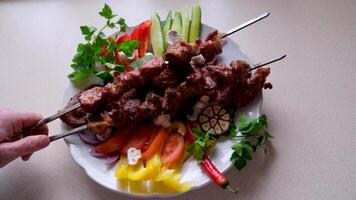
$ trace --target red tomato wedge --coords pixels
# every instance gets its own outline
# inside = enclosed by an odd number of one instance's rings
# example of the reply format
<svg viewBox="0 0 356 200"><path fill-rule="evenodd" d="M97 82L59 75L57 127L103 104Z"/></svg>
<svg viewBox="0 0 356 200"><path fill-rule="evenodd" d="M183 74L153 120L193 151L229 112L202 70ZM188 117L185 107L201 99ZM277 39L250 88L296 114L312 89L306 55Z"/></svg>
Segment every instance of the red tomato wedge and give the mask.
<svg viewBox="0 0 356 200"><path fill-rule="evenodd" d="M163 166L165 166L168 168L170 168L177 164L184 154L184 146L185 146L184 142L184 138L181 134L177 133L172 133L168 138L163 149L161 153L161 159Z"/></svg>
<svg viewBox="0 0 356 200"><path fill-rule="evenodd" d="M120 150L128 140L129 140L130 136L129 132L126 130L124 131L120 131L115 133L109 140L102 144L98 145L95 149L96 152L99 153L107 154L112 152Z"/></svg>
<svg viewBox="0 0 356 200"><path fill-rule="evenodd" d="M161 128L156 136L153 140L152 142L144 153L143 152L142 159L146 161L150 159L151 158L162 149L168 138L169 134L168 130L164 128Z"/></svg>
<svg viewBox="0 0 356 200"><path fill-rule="evenodd" d="M135 129L131 131L131 130L129 131L132 136L128 141L123 147L121 150L121 154L122 154L126 155L129 148L134 148L139 149L143 152L143 148L147 142L151 139L151 136L153 132L153 130L151 126L143 126L139 128L137 128Z"/></svg>

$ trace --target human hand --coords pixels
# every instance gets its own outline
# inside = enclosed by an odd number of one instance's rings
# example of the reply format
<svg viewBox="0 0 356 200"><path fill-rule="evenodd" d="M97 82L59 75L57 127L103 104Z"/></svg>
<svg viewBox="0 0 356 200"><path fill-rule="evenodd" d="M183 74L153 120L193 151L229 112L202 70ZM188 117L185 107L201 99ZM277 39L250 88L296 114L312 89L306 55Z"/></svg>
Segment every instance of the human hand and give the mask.
<svg viewBox="0 0 356 200"><path fill-rule="evenodd" d="M27 133L29 136L13 142L14 133L22 132L24 128L29 127L33 125L37 122L42 119L41 115L35 113L25 112L21 112L9 109L0 108L0 168L8 164L8 163L21 156L22 160L26 161L29 159L33 152L37 151L49 145L50 141L48 134L48 126L43 126L38 128Z"/></svg>

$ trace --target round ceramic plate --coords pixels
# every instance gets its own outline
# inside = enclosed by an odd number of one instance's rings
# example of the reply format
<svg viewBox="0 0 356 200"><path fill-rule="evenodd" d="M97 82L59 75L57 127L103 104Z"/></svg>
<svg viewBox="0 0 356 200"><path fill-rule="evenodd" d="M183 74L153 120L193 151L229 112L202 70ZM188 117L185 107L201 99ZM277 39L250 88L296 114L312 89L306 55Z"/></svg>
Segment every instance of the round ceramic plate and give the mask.
<svg viewBox="0 0 356 200"><path fill-rule="evenodd" d="M123 187L114 176L115 166L110 167L105 164L103 159L96 158L90 155L89 152L93 147L81 141L78 135L72 135L65 138L67 144L74 161L85 170L86 174L97 183L113 191L136 197L169 197L178 195L183 193L149 193L149 191L142 191L145 193L135 193L128 187ZM231 146L233 142L225 138L221 138L215 146L210 150L209 155L212 161L220 171L224 172L232 166L230 159L232 152ZM209 178L201 169L197 163L193 158L189 158L184 164L181 173L182 175L181 182L190 182L194 185L191 190L197 189L202 187L210 182ZM227 42L223 47L223 53L219 57L219 62L229 65L232 60L244 60L251 64L253 64L251 60L243 53L241 51L237 43L226 37ZM259 116L262 103L262 94L260 94L253 102L239 110L236 117L243 113L252 118ZM67 89L64 96L64 106L70 98L78 92L78 89L71 85ZM214 29L207 25L202 25L202 38L203 38ZM68 130L68 128L63 124L62 129L63 131Z"/></svg>

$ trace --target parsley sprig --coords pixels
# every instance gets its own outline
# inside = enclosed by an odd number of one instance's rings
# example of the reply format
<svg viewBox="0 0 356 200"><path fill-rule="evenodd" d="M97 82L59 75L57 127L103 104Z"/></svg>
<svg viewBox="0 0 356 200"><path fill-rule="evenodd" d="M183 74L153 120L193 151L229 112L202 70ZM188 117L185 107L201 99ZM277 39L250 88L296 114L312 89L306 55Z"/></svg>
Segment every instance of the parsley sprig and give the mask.
<svg viewBox="0 0 356 200"><path fill-rule="evenodd" d="M215 144L216 142L216 138L212 136L209 132L204 133L199 129L194 128L192 131L193 134L196 139L195 142L188 147L187 151L193 155L196 160L200 163L203 159L204 153L204 149Z"/></svg>
<svg viewBox="0 0 356 200"><path fill-rule="evenodd" d="M105 4L101 11L99 13L106 21L105 25L99 29L93 26L89 26L85 25L80 27L81 32L86 42L78 44L75 56L73 57L71 66L74 71L67 76L72 82L82 81L93 74L100 78L105 82L112 80L112 76L108 70L112 70L122 72L125 67L121 64L116 62L114 51L121 51L128 56L132 56L133 50L139 47L139 41L135 40L129 40L118 45L114 40L108 40L104 32L107 28L112 29L117 29L121 32L126 32L127 26L124 19L113 13L109 5ZM96 67L97 63L106 66L106 70L98 70ZM104 48L106 48L106 53L103 54Z"/></svg>
<svg viewBox="0 0 356 200"><path fill-rule="evenodd" d="M254 119L249 120L245 114L239 118L238 127L232 123L230 126L229 132L227 133L229 138L235 139L239 139L239 142L237 142L232 146L233 152L230 159L238 170L240 170L246 166L248 160L252 160L252 155L259 147L263 149L266 154L267 152L267 148L266 150L265 145L270 138L274 138L264 129L268 126L266 114Z"/></svg>
<svg viewBox="0 0 356 200"><path fill-rule="evenodd" d="M253 119L248 119L246 115L242 115L239 119L237 127L235 123L230 123L229 131L225 135L231 139L235 139L239 142L234 143L231 147L233 152L230 159L236 168L240 170L246 166L248 160L252 160L252 155L258 148L262 148L266 154L267 152L265 145L269 139L273 138L266 129L268 124L266 115L263 115L257 118ZM199 129L192 129L192 132L195 137L196 141L188 147L188 152L191 153L198 162L201 162L203 159L205 149L215 144L216 142L216 138L208 132L204 133Z"/></svg>

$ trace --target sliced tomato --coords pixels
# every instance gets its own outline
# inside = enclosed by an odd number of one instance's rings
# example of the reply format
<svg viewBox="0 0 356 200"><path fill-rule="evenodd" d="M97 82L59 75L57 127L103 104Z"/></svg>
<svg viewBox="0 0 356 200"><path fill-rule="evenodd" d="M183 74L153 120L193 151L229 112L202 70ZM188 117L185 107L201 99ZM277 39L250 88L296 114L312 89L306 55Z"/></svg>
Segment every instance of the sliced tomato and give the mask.
<svg viewBox="0 0 356 200"><path fill-rule="evenodd" d="M171 133L166 142L161 154L161 158L162 164L168 168L170 168L178 163L180 159L184 156L184 138L181 134L177 133Z"/></svg>
<svg viewBox="0 0 356 200"><path fill-rule="evenodd" d="M148 160L153 157L156 153L160 152L163 147L165 143L168 138L169 134L168 130L164 128L161 128L158 133L155 137L152 142L149 146L146 151L145 150L142 156L142 159L147 161Z"/></svg>
<svg viewBox="0 0 356 200"><path fill-rule="evenodd" d="M151 137L153 130L151 126L144 126L128 131L133 135L123 147L121 150L121 154L122 154L126 155L128 149L133 147L134 148L139 149L143 152L143 148L147 142L151 139Z"/></svg>
<svg viewBox="0 0 356 200"><path fill-rule="evenodd" d="M109 153L120 150L128 140L129 140L130 136L129 132L126 130L122 131L119 131L114 134L109 140L102 144L101 144L95 148L95 151L98 153L108 154Z"/></svg>

